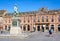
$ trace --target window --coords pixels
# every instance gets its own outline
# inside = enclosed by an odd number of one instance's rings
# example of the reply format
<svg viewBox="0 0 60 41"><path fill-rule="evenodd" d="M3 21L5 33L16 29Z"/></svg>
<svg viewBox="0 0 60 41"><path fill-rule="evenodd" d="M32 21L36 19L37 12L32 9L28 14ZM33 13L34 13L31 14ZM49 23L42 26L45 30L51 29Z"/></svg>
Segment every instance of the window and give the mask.
<svg viewBox="0 0 60 41"><path fill-rule="evenodd" d="M54 17L52 15L52 20L50 21L54 22Z"/></svg>
<svg viewBox="0 0 60 41"><path fill-rule="evenodd" d="M48 22L48 16L46 16L46 22Z"/></svg>
<svg viewBox="0 0 60 41"><path fill-rule="evenodd" d="M40 22L40 16L38 16L38 22Z"/></svg>
<svg viewBox="0 0 60 41"><path fill-rule="evenodd" d="M28 15L28 22L30 22L30 17Z"/></svg>
<svg viewBox="0 0 60 41"><path fill-rule="evenodd" d="M44 17L42 15L42 22L44 22Z"/></svg>
<svg viewBox="0 0 60 41"><path fill-rule="evenodd" d="M58 17L58 22L60 22L60 14Z"/></svg>

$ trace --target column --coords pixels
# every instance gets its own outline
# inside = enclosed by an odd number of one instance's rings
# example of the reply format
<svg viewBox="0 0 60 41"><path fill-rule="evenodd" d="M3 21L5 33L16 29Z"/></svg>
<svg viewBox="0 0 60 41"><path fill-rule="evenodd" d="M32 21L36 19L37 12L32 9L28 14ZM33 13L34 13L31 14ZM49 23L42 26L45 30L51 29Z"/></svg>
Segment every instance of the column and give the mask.
<svg viewBox="0 0 60 41"><path fill-rule="evenodd" d="M3 25L3 29L5 32L5 25Z"/></svg>
<svg viewBox="0 0 60 41"><path fill-rule="evenodd" d="M43 25L44 31L45 33L46 31L46 25Z"/></svg>
<svg viewBox="0 0 60 41"><path fill-rule="evenodd" d="M36 33L37 31L37 24L36 26Z"/></svg>
<svg viewBox="0 0 60 41"><path fill-rule="evenodd" d="M8 29L8 24L7 26L7 31Z"/></svg>
<svg viewBox="0 0 60 41"><path fill-rule="evenodd" d="M49 31L51 29L51 25L49 23Z"/></svg>
<svg viewBox="0 0 60 41"><path fill-rule="evenodd" d="M32 31L32 25L30 25L30 31Z"/></svg>
<svg viewBox="0 0 60 41"><path fill-rule="evenodd" d="M26 26L26 33L28 31L27 24Z"/></svg>
<svg viewBox="0 0 60 41"><path fill-rule="evenodd" d="M22 26L22 33L23 31L23 24Z"/></svg>
<svg viewBox="0 0 60 41"><path fill-rule="evenodd" d="M40 31L42 31L42 25L40 25Z"/></svg>
<svg viewBox="0 0 60 41"><path fill-rule="evenodd" d="M32 31L34 31L33 25L31 25L32 27Z"/></svg>
<svg viewBox="0 0 60 41"><path fill-rule="evenodd" d="M58 28L57 24L54 24L54 32L57 32L58 30Z"/></svg>

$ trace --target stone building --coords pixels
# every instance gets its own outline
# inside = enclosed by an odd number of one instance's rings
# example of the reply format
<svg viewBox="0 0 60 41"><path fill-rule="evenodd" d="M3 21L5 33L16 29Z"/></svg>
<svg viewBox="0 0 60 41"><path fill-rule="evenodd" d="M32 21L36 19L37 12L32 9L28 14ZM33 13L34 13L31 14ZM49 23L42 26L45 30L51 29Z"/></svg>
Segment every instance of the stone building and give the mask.
<svg viewBox="0 0 60 41"><path fill-rule="evenodd" d="M56 32L60 31L60 10L49 10L45 8L42 8L36 11L26 12L19 12L19 16L18 16L20 20L20 27L24 33L25 30L26 32L30 31L34 31L34 28L33 27L37 28L36 29L35 31L38 31L46 32L50 29L51 29L55 30L53 31ZM0 30L5 30L3 31L7 30L10 31L10 29L13 23L12 22L12 17L13 13L7 13L7 11L5 10L0 10ZM13 24L16 25L16 23Z"/></svg>

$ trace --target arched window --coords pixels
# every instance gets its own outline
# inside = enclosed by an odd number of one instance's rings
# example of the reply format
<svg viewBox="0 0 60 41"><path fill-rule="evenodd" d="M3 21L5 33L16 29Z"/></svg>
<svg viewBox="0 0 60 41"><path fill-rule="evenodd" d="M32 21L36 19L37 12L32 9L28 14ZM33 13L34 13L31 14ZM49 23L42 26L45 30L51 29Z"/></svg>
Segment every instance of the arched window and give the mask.
<svg viewBox="0 0 60 41"><path fill-rule="evenodd" d="M46 22L48 22L48 16L46 16Z"/></svg>
<svg viewBox="0 0 60 41"><path fill-rule="evenodd" d="M40 16L38 16L38 22L40 22Z"/></svg>
<svg viewBox="0 0 60 41"><path fill-rule="evenodd" d="M42 22L44 22L44 17L42 15Z"/></svg>
<svg viewBox="0 0 60 41"><path fill-rule="evenodd" d="M52 18L51 22L54 22L54 16L52 16Z"/></svg>
<svg viewBox="0 0 60 41"><path fill-rule="evenodd" d="M30 21L30 16L28 16L28 24Z"/></svg>

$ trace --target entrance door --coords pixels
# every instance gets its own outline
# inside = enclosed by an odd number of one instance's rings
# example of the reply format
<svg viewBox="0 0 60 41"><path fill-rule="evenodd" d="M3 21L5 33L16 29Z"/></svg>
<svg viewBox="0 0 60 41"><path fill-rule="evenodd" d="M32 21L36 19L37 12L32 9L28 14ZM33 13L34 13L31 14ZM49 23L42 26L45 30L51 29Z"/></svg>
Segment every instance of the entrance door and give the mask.
<svg viewBox="0 0 60 41"><path fill-rule="evenodd" d="M58 31L60 31L60 25L58 25Z"/></svg>
<svg viewBox="0 0 60 41"><path fill-rule="evenodd" d="M26 31L26 26L24 24L23 30Z"/></svg>
<svg viewBox="0 0 60 41"><path fill-rule="evenodd" d="M54 25L51 25L51 30L52 28L54 32Z"/></svg>
<svg viewBox="0 0 60 41"><path fill-rule="evenodd" d="M48 24L47 26L46 24L46 32L48 32L49 28Z"/></svg>
<svg viewBox="0 0 60 41"><path fill-rule="evenodd" d="M40 26L38 24L37 30L40 31Z"/></svg>
<svg viewBox="0 0 60 41"><path fill-rule="evenodd" d="M28 31L30 31L30 26L28 24Z"/></svg>

